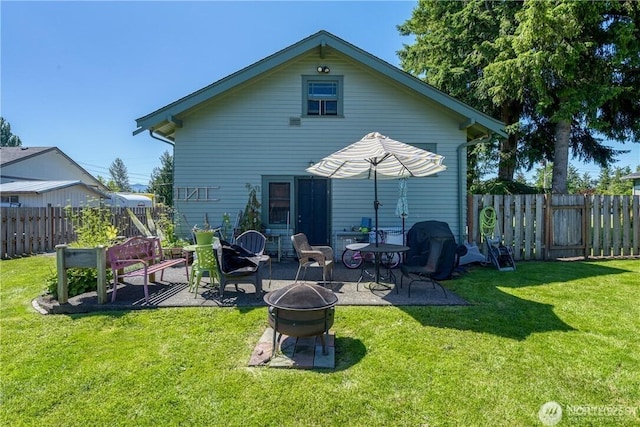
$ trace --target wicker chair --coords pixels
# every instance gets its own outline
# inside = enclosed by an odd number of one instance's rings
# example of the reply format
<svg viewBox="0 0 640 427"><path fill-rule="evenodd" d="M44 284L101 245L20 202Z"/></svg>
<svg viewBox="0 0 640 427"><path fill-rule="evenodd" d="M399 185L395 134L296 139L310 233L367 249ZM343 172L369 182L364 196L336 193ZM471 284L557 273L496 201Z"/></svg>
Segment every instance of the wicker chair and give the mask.
<svg viewBox="0 0 640 427"><path fill-rule="evenodd" d="M299 265L295 280L297 282L301 269L304 267L304 272L302 278L303 281L308 267L318 268L322 268L323 285L326 284L326 277L329 276L331 281L333 280L333 249L328 246L313 246L309 245L308 240L305 234L301 233L290 236L298 257Z"/></svg>

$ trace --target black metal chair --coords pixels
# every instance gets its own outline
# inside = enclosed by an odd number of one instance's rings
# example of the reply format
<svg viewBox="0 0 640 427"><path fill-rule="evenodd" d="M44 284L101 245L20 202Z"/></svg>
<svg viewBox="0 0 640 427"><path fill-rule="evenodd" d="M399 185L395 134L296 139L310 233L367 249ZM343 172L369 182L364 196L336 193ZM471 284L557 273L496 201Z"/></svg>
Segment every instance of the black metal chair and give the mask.
<svg viewBox="0 0 640 427"><path fill-rule="evenodd" d="M269 286L270 288L272 276L271 257L267 254L264 253L266 244L266 237L261 233L255 230L248 230L236 237L235 243L239 246L254 254L258 257L261 264L268 264L269 270Z"/></svg>
<svg viewBox="0 0 640 427"><path fill-rule="evenodd" d="M254 256L242 248L236 245L228 245L222 242L220 245L215 245L215 253L217 261L218 274L218 278L220 282L220 296L224 298L224 291L227 284L235 284L238 291L238 283L250 283L254 285L256 290L256 298L260 298L262 294L262 279L259 258Z"/></svg>
<svg viewBox="0 0 640 427"><path fill-rule="evenodd" d="M410 248L406 255L406 262L401 265L402 273L400 287L402 287L404 278L409 279L408 289L409 297L411 296L411 285L415 282L431 282L435 290L436 285L440 286L447 298L446 289L437 281L449 278L453 272L457 246L453 235L447 223L436 221L425 221L414 224L407 234L407 244Z"/></svg>
<svg viewBox="0 0 640 427"><path fill-rule="evenodd" d="M452 247L449 240L432 239L430 243L430 248L425 262L418 262L414 259L414 264L403 264L401 267L402 274L400 287L402 287L405 276L410 280L408 284L408 296L411 297L411 285L415 282L431 282L435 290L436 284L441 287L447 299L446 289L432 277L438 272L439 262L445 247L451 248L452 248L455 255L455 242Z"/></svg>

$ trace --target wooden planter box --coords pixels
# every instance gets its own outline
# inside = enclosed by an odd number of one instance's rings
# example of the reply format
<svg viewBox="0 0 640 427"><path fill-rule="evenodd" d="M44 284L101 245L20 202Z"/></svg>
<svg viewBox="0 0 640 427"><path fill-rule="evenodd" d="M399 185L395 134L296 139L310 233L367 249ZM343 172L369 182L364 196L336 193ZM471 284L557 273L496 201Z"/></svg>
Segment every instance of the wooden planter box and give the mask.
<svg viewBox="0 0 640 427"><path fill-rule="evenodd" d="M58 298L59 304L68 303L68 286L66 269L71 268L97 268L97 291L98 303L102 304L106 302L106 246L100 246L93 248L71 248L66 245L56 245L56 252L58 284L57 283Z"/></svg>

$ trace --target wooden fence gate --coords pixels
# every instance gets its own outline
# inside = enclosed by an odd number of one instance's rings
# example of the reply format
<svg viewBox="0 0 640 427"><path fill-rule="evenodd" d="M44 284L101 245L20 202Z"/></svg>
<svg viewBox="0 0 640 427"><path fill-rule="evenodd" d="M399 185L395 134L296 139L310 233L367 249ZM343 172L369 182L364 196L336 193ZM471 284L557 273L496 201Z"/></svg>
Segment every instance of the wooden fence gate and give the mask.
<svg viewBox="0 0 640 427"><path fill-rule="evenodd" d="M482 248L484 240L480 228L480 213L484 207L491 206L496 212L497 218L493 235L502 238L504 244L512 249L515 260L548 260L572 257L585 257L640 256L640 196L528 195L473 195L468 197L468 219L467 224L470 242L474 242Z"/></svg>

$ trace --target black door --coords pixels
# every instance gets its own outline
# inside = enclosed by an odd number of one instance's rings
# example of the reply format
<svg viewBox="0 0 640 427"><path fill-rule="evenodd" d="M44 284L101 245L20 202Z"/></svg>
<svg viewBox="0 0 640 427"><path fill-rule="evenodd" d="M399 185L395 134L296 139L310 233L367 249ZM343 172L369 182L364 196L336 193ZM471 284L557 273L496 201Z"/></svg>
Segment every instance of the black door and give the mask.
<svg viewBox="0 0 640 427"><path fill-rule="evenodd" d="M295 226L298 233L303 233L307 236L308 240L311 245L329 245L330 241L329 224L329 214L330 210L329 201L329 180L325 178L306 177L296 179L296 203L297 221Z"/></svg>

